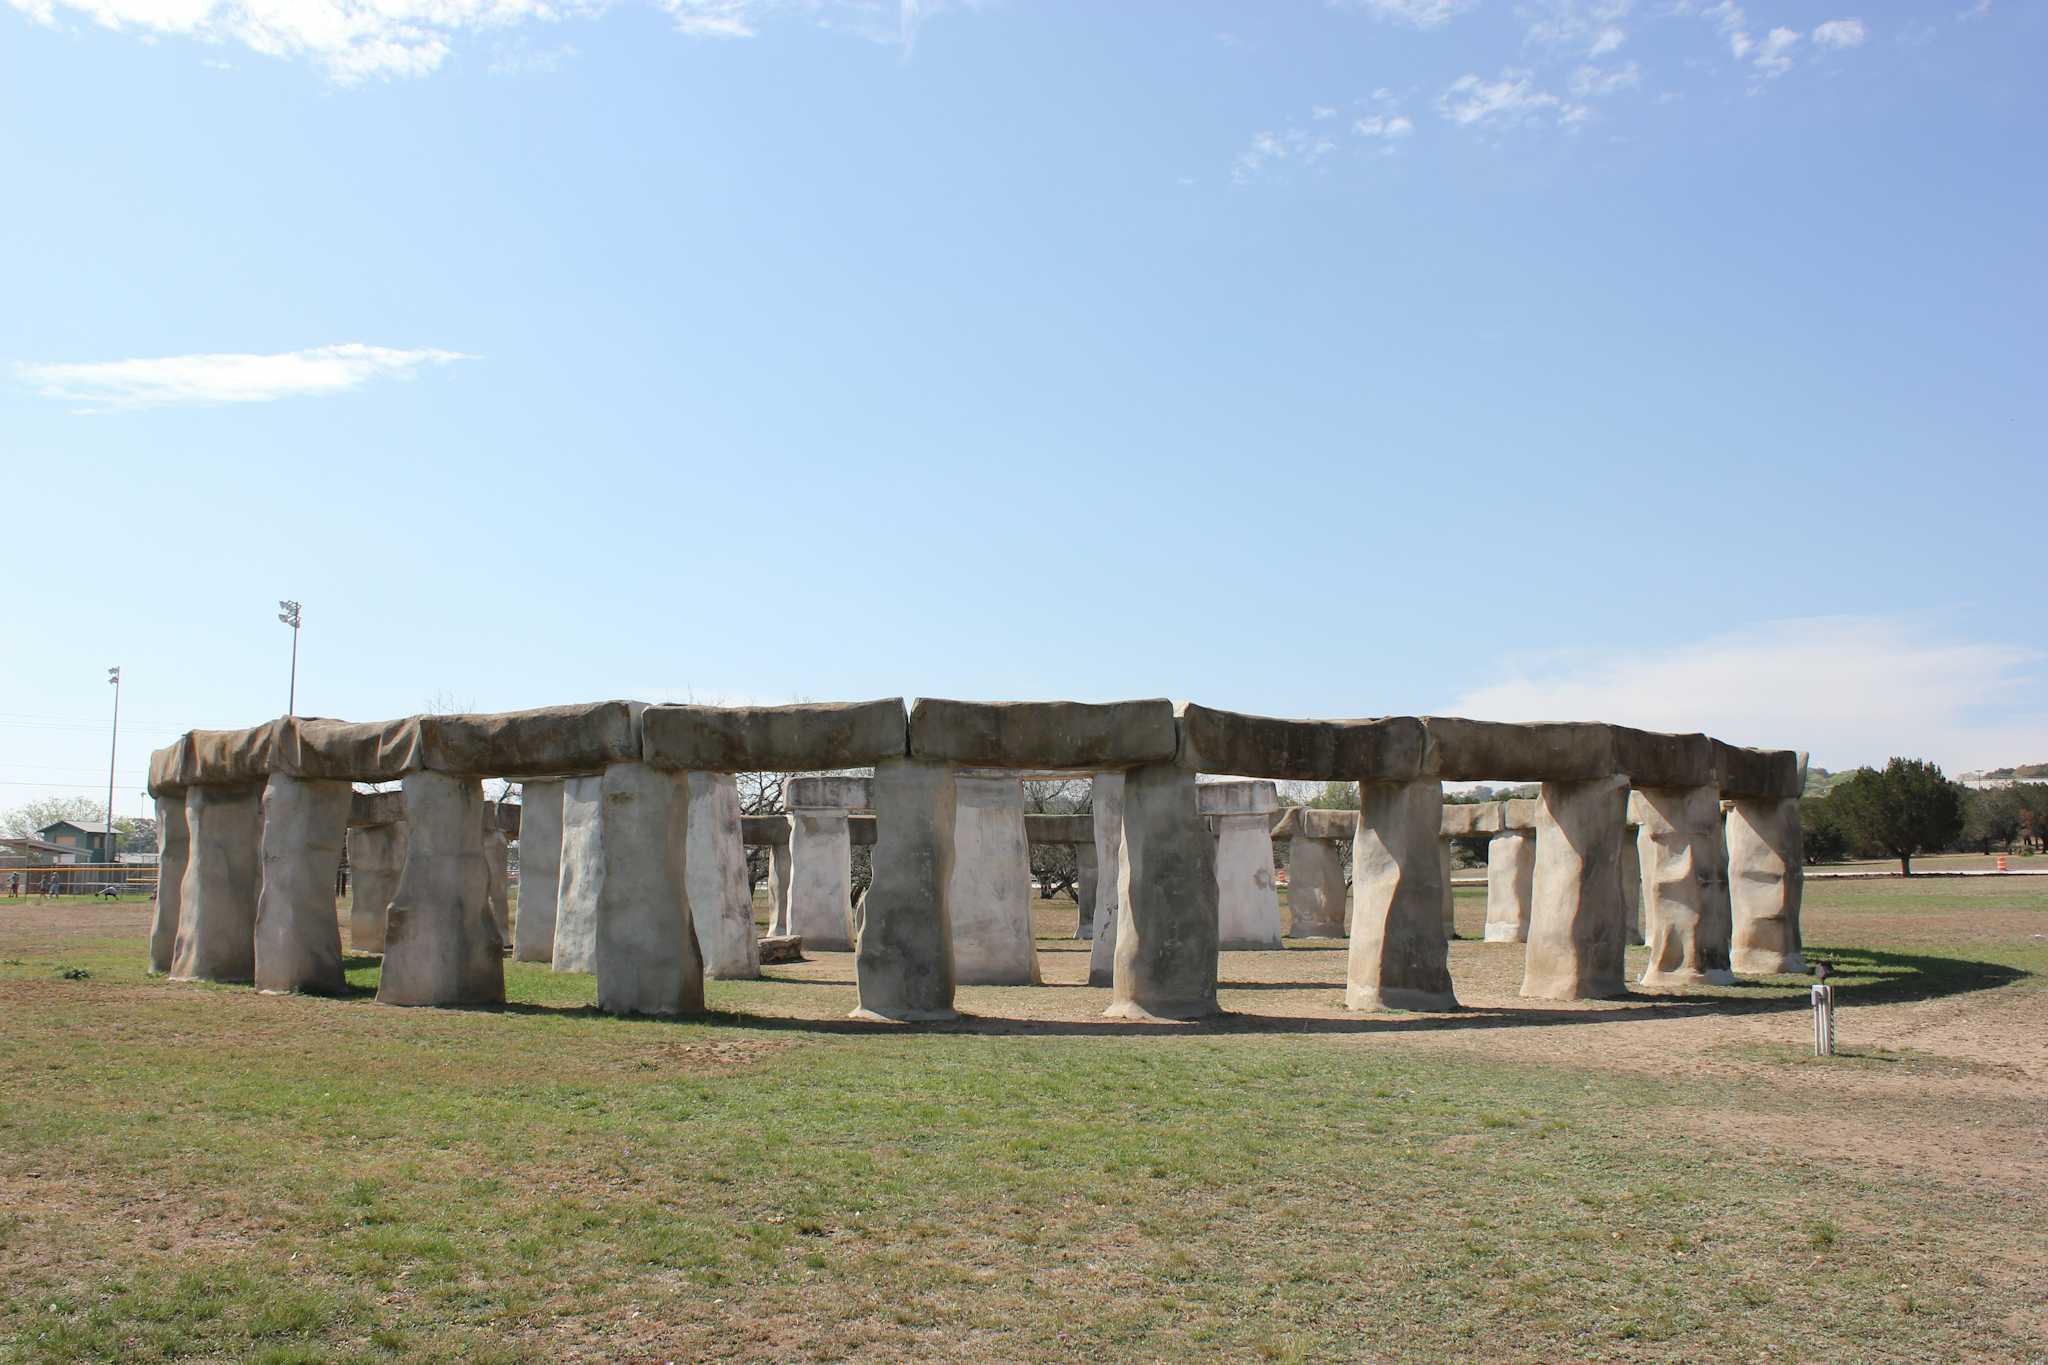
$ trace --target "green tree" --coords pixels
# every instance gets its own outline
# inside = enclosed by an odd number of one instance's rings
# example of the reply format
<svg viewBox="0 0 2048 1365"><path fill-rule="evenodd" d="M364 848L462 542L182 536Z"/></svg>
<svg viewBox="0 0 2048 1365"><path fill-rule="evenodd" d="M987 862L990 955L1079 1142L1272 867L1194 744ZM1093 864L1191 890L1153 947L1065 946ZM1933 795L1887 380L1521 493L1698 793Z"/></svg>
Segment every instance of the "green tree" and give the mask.
<svg viewBox="0 0 2048 1365"><path fill-rule="evenodd" d="M9 837L36 837L37 831L61 820L82 821L98 821L104 818L104 805L85 797L49 797L29 802L9 810L0 817L0 834Z"/></svg>
<svg viewBox="0 0 2048 1365"><path fill-rule="evenodd" d="M1900 859L1903 874L1911 875L1911 858L1918 853L1937 851L1956 841L1962 832L1964 820L1962 788L1948 781L1934 762L1893 757L1881 771L1864 767L1831 791L1828 799L1849 834Z"/></svg>
<svg viewBox="0 0 2048 1365"><path fill-rule="evenodd" d="M1809 796L1800 801L1803 849L1806 862L1813 864L1837 862L1849 857L1851 840L1829 798L1825 796Z"/></svg>
<svg viewBox="0 0 2048 1365"><path fill-rule="evenodd" d="M2023 810L2019 793L2013 786L1979 790L1967 790L1964 795L1964 840L1988 855L1995 844L2009 852L2019 833Z"/></svg>

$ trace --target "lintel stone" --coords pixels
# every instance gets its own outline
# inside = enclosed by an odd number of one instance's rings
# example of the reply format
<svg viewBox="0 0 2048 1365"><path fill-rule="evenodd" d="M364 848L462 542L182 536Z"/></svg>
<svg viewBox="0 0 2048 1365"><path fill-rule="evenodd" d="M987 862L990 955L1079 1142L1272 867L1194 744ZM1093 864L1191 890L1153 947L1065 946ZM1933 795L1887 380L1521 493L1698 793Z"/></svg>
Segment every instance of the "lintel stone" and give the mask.
<svg viewBox="0 0 2048 1365"><path fill-rule="evenodd" d="M869 766L881 760L903 756L906 749L906 720L903 698L893 697L862 702L814 703L781 706L727 707L669 704L648 706L642 719L644 760L658 768L715 772L800 771Z"/></svg>
<svg viewBox="0 0 2048 1365"><path fill-rule="evenodd" d="M919 697L910 708L910 754L914 758L963 766L1034 770L1089 771L1129 767L1171 759L1177 743L1172 704L1163 698L1104 703L1052 702L982 702Z"/></svg>
<svg viewBox="0 0 2048 1365"><path fill-rule="evenodd" d="M1434 759L1427 730L1415 717L1396 717L1328 721L1265 717L1182 703L1177 708L1182 728L1178 765L1196 771L1270 779L1320 781L1411 780L1433 770Z"/></svg>

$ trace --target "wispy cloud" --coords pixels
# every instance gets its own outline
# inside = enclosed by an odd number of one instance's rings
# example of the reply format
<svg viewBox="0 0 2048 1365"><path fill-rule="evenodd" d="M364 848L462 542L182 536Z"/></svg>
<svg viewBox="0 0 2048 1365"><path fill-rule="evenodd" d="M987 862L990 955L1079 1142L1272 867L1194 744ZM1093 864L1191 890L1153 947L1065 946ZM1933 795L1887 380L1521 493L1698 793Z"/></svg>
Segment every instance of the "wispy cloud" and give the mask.
<svg viewBox="0 0 2048 1365"><path fill-rule="evenodd" d="M1569 87L1572 94L1580 98L1604 97L1639 87L1641 75L1637 62L1629 61L1616 67L1603 68L1590 64L1581 65L1572 74Z"/></svg>
<svg viewBox="0 0 2048 1365"><path fill-rule="evenodd" d="M1353 131L1360 136L1388 141L1398 141L1412 136L1415 130L1411 118L1401 114L1386 115L1372 114L1353 121Z"/></svg>
<svg viewBox="0 0 2048 1365"><path fill-rule="evenodd" d="M1422 29L1436 28L1474 8L1478 0L1328 0L1332 8L1365 12L1377 19Z"/></svg>
<svg viewBox="0 0 2048 1365"><path fill-rule="evenodd" d="M1232 168L1233 179L1240 183L1248 183L1282 164L1313 166L1337 149L1335 139L1321 133L1311 133L1295 126L1278 132L1264 131L1255 134L1250 144L1238 157Z"/></svg>
<svg viewBox="0 0 2048 1365"><path fill-rule="evenodd" d="M1628 33L1621 21L1629 17L1634 0L1542 0L1519 11L1526 20L1525 41L1530 46L1575 52L1586 57L1599 57L1617 50L1627 41Z"/></svg>
<svg viewBox="0 0 2048 1365"><path fill-rule="evenodd" d="M1559 97L1536 86L1533 72L1524 68L1507 68L1492 82L1476 74L1468 74L1454 81L1438 97L1435 105L1442 116L1458 126L1503 128L1518 126L1540 115L1555 114L1559 123L1576 123L1585 117L1584 111L1566 105Z"/></svg>
<svg viewBox="0 0 2048 1365"><path fill-rule="evenodd" d="M1817 47L1844 49L1861 46L1867 39L1866 27L1859 18L1844 18L1824 22L1812 30L1811 39Z"/></svg>
<svg viewBox="0 0 2048 1365"><path fill-rule="evenodd" d="M400 349L349 343L275 354L219 353L81 363L22 363L15 367L17 377L43 397L96 408L131 409L178 404L215 404L261 402L345 392L378 378L408 378L424 368L474 358L459 352L436 349Z"/></svg>
<svg viewBox="0 0 2048 1365"><path fill-rule="evenodd" d="M1896 755L1932 757L1951 770L2048 760L2048 654L2035 647L1997 641L1947 639L1910 620L1877 616L1789 620L1663 650L1606 652L1553 662L1543 669L1507 667L1501 680L1469 691L1452 703L1451 713L1506 720L1595 719L1665 730L1705 730L1731 742L1811 749L1815 763L1835 770Z"/></svg>

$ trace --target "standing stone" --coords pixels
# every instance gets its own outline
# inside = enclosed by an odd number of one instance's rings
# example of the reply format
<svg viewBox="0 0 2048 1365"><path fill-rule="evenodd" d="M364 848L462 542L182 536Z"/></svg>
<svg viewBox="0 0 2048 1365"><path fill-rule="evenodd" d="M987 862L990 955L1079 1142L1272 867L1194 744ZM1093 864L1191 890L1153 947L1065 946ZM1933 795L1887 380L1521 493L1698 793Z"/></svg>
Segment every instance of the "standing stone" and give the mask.
<svg viewBox="0 0 2048 1365"><path fill-rule="evenodd" d="M1522 943L1527 941L1531 910L1536 848L1533 831L1506 830L1491 837L1488 844L1486 942Z"/></svg>
<svg viewBox="0 0 2048 1365"><path fill-rule="evenodd" d="M1442 782L1430 778L1405 782L1360 782L1360 817L1354 842L1353 905L1347 968L1346 1006L1356 1010L1450 1010L1458 1007L1451 981L1443 919Z"/></svg>
<svg viewBox="0 0 2048 1365"><path fill-rule="evenodd" d="M490 921L497 935L501 951L512 942L509 861L509 837L490 819L482 831L482 840L487 876L487 900Z"/></svg>
<svg viewBox="0 0 2048 1365"><path fill-rule="evenodd" d="M157 815L159 848L158 871L150 945L150 971L155 974L169 973L174 959L179 922L182 884L189 856L189 830L186 813L186 792L169 791L155 801Z"/></svg>
<svg viewBox="0 0 2048 1365"><path fill-rule="evenodd" d="M1803 842L1797 798L1777 800L1736 800L1727 812L1726 831L1732 925L1731 966L1742 975L1770 975L1805 972L1800 919L1803 897Z"/></svg>
<svg viewBox="0 0 2048 1365"><path fill-rule="evenodd" d="M402 778L407 831L405 861L387 919L385 953L377 999L386 1004L454 1006L504 1002L503 954L497 928L491 918L483 832L484 803L479 779L421 770Z"/></svg>
<svg viewBox="0 0 2048 1365"><path fill-rule="evenodd" d="M346 989L335 890L353 792L348 781L306 779L273 772L267 779L262 800L261 872L255 928L254 980L262 992L340 994Z"/></svg>
<svg viewBox="0 0 2048 1365"><path fill-rule="evenodd" d="M1532 881L1532 903L1522 996L1552 999L1605 998L1625 994L1623 910L1618 869L1627 786L1620 778L1543 783L1536 805L1536 863Z"/></svg>
<svg viewBox="0 0 2048 1365"><path fill-rule="evenodd" d="M351 903L349 937L349 950L359 953L383 953L385 946L388 909L396 892L404 861L406 845L406 826L403 820L381 825L351 828L347 833Z"/></svg>
<svg viewBox="0 0 2048 1365"><path fill-rule="evenodd" d="M791 870L787 932L802 938L808 951L848 951L854 948L852 920L851 857L847 810L840 808L793 808L790 812L791 827L790 850Z"/></svg>
<svg viewBox="0 0 2048 1365"><path fill-rule="evenodd" d="M1023 785L1015 777L955 774L957 809L953 831L953 861L946 904L951 933L955 983L961 985L1038 985L1041 981L1030 916L1032 882L1023 805Z"/></svg>
<svg viewBox="0 0 2048 1365"><path fill-rule="evenodd" d="M1453 850L1450 840L1441 838L1438 843L1439 874L1441 889L1441 904L1442 930L1447 941L1456 939L1454 888L1452 884L1453 868Z"/></svg>
<svg viewBox="0 0 2048 1365"><path fill-rule="evenodd" d="M552 965L556 972L595 972L597 919L604 878L602 835L603 809L603 777L581 775L564 781L555 932Z"/></svg>
<svg viewBox="0 0 2048 1365"><path fill-rule="evenodd" d="M1292 919L1291 936L1296 939L1344 937L1346 891L1340 850L1336 841L1295 836L1291 843L1289 870L1289 901Z"/></svg>
<svg viewBox="0 0 2048 1365"><path fill-rule="evenodd" d="M595 955L599 1008L609 1013L666 1016L701 1013L704 1007L703 968L688 895L689 787L686 774L654 769L641 762L609 764L600 780L603 806L599 829L603 873L596 918Z"/></svg>
<svg viewBox="0 0 2048 1365"><path fill-rule="evenodd" d="M1629 813L1637 823L1642 907L1649 952L1641 984L1655 987L1732 984L1733 976L1728 964L1727 929L1714 888L1720 816L1716 788L1703 786L1686 788L1639 788L1629 795Z"/></svg>
<svg viewBox="0 0 2048 1365"><path fill-rule="evenodd" d="M185 794L189 854L180 889L179 926L173 949L170 979L246 983L254 979L254 930L261 871L262 785L192 786Z"/></svg>
<svg viewBox="0 0 2048 1365"><path fill-rule="evenodd" d="M771 912L769 936L786 937L791 935L789 914L792 880L792 859L790 842L768 845Z"/></svg>
<svg viewBox="0 0 2048 1365"><path fill-rule="evenodd" d="M1270 817L1278 808L1276 788L1270 780L1204 783L1198 786L1199 810L1216 820L1215 864L1218 883L1218 942L1223 950L1273 950L1282 947L1282 925L1274 874Z"/></svg>
<svg viewBox="0 0 2048 1365"><path fill-rule="evenodd" d="M1122 772L1098 772L1092 777L1091 806L1095 853L1098 867L1088 985L1107 988L1113 984L1116 938L1120 921L1122 820L1125 777Z"/></svg>
<svg viewBox="0 0 2048 1365"><path fill-rule="evenodd" d="M954 829L959 804L952 767L906 758L879 761L871 786L877 833L858 944L857 979L859 1004L852 1017L888 1021L941 1021L954 1019L954 959L947 899L952 884Z"/></svg>
<svg viewBox="0 0 2048 1365"><path fill-rule="evenodd" d="M1624 912L1624 937L1626 945L1635 946L1646 943L1645 922L1642 910L1643 860L1640 854L1640 827L1632 823L1625 827L1618 858L1618 868Z"/></svg>
<svg viewBox="0 0 2048 1365"><path fill-rule="evenodd" d="M1094 919L1098 887L1099 867L1095 846L1092 842L1073 845L1076 864L1077 923L1075 937L1081 940L1092 940L1094 933Z"/></svg>
<svg viewBox="0 0 2048 1365"><path fill-rule="evenodd" d="M517 961L550 962L553 958L559 896L564 784L563 780L529 780L523 784L519 842L520 854L520 886L514 932L514 955Z"/></svg>
<svg viewBox="0 0 2048 1365"><path fill-rule="evenodd" d="M687 776L689 804L686 864L691 911L706 975L716 979L751 979L760 977L760 965L735 775L726 773L690 772Z"/></svg>
<svg viewBox="0 0 2048 1365"><path fill-rule="evenodd" d="M1195 774L1171 764L1155 764L1128 770L1123 782L1112 996L1106 1016L1129 1019L1196 1019L1216 1014L1219 931L1215 844L1201 815ZM1104 925L1098 928L1096 951L1102 950Z"/></svg>

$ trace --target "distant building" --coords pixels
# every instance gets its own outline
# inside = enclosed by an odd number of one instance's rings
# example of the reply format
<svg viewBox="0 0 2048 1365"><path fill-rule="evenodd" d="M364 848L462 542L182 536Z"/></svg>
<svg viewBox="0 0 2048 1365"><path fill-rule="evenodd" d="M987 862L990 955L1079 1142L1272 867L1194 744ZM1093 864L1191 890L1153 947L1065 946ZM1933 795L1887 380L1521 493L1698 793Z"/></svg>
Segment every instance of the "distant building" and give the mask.
<svg viewBox="0 0 2048 1365"><path fill-rule="evenodd" d="M37 838L19 837L0 838L0 867L9 868L44 866L75 863L79 861L80 850L75 846L56 843Z"/></svg>
<svg viewBox="0 0 2048 1365"><path fill-rule="evenodd" d="M72 851L75 856L64 861L111 863L117 860L120 836L108 821L61 820L36 831L41 839L52 845Z"/></svg>

